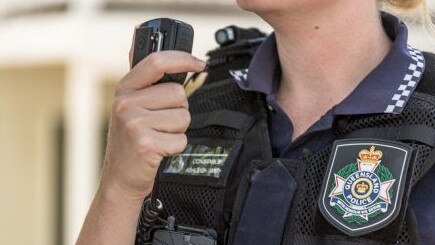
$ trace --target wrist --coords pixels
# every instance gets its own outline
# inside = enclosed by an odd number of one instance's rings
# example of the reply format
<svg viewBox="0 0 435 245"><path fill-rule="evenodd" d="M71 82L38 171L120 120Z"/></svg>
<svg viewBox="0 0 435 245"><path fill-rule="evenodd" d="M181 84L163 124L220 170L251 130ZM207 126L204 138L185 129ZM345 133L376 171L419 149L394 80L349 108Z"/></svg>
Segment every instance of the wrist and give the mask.
<svg viewBox="0 0 435 245"><path fill-rule="evenodd" d="M119 204L131 206L141 206L146 196L150 194L152 190L152 184L150 187L146 187L139 193L133 191L126 187L121 183L111 182L102 180L99 187L98 192L100 197L106 202L114 204Z"/></svg>
<svg viewBox="0 0 435 245"><path fill-rule="evenodd" d="M144 198L137 195L133 195L120 185L105 181L102 180L84 224L76 245L87 244L134 244L138 219Z"/></svg>

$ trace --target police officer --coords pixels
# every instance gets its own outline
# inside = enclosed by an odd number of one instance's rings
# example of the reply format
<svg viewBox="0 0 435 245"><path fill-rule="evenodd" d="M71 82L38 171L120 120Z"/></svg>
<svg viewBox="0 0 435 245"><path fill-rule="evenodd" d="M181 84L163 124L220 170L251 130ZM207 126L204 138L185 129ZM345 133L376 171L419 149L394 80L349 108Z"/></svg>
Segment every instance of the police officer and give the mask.
<svg viewBox="0 0 435 245"><path fill-rule="evenodd" d="M199 118L211 120L200 108L207 100L194 99L189 106L183 87L177 84L163 83L154 85L165 73L200 72L205 69L205 62L185 53L168 51L150 54L118 83L110 126L106 156L100 186L76 244L134 244L139 214L145 197L151 193L158 168L164 158L184 153L194 155L201 146L220 153L201 163L219 165L216 171L203 173L200 168L178 169L172 160L166 163L167 174L183 175L182 179L198 183L196 177L215 178L206 184L214 187L226 184L224 193L214 203L225 200L216 220L223 220L216 226L220 243L226 241L235 244L387 244L400 242L406 244L433 244L435 240L435 198L431 182L435 173L429 160L433 146L430 127L418 127L422 122L407 124L418 109L432 107L417 90L421 81L433 79L433 57L407 45L407 28L394 16L382 14L381 19L377 1L338 0L326 1L237 0L242 9L256 13L274 28L274 32L259 48L248 68L231 70L232 84L237 87L234 93L261 94L268 108L266 126L260 124L256 114L246 115L221 109L212 116L230 116L240 124L221 120L214 122L238 129L243 137L225 143L201 141L195 145L187 140L186 132L191 121L191 113L201 111ZM411 8L421 4L420 0L403 1L391 0L392 4ZM274 159L247 166L249 153L257 159ZM246 107L258 105L241 100L236 103ZM192 121L193 127L201 128L205 122ZM423 90L433 89L433 84L425 82ZM424 111L418 118L434 118ZM172 195L183 191L167 188ZM417 106L413 96L424 101ZM195 207L199 210L218 208L214 207ZM258 151L254 154L255 148L250 141L257 143ZM391 131L379 130L385 124ZM270 143L271 155L264 148ZM263 136L254 136L252 128ZM250 185L243 193L243 183ZM231 166L218 164L233 161ZM244 181L242 176L250 176L249 181ZM250 170L253 174L247 175L242 173ZM234 210L226 218L227 210ZM229 233L224 224L231 226ZM201 225L208 223L205 217ZM408 108L417 108L409 113Z"/></svg>

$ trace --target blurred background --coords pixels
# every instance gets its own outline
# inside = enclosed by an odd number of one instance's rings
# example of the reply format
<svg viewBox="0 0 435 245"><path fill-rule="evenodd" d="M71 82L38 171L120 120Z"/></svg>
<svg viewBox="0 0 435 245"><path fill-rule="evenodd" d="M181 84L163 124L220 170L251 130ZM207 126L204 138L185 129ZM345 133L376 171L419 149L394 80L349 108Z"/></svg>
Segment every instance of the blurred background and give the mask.
<svg viewBox="0 0 435 245"><path fill-rule="evenodd" d="M233 24L243 27L256 27L269 33L271 29L258 18L237 8L234 0L211 1L207 0L1 0L0 5L0 244L54 245L59 244L70 245L74 243L97 186L103 157L108 118L115 85L129 69L128 54L135 25L153 18L168 17L179 19L191 24L195 30L194 55L204 58L207 51L215 48L214 33L217 29ZM435 51L435 47L422 28L411 26L411 43L425 50Z"/></svg>

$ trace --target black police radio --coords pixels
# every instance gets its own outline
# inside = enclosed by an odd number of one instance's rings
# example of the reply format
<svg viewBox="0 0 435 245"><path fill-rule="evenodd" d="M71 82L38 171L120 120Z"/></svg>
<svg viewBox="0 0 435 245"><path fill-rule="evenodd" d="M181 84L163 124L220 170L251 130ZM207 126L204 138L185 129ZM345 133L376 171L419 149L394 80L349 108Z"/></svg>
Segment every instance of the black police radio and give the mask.
<svg viewBox="0 0 435 245"><path fill-rule="evenodd" d="M155 19L143 23L135 30L134 51L133 53L132 68L150 53L165 50L177 50L191 53L193 44L194 32L192 26L182 21L166 18L161 18ZM167 74L162 78L160 82L174 82L183 84L186 77L187 73L181 73L177 74Z"/></svg>

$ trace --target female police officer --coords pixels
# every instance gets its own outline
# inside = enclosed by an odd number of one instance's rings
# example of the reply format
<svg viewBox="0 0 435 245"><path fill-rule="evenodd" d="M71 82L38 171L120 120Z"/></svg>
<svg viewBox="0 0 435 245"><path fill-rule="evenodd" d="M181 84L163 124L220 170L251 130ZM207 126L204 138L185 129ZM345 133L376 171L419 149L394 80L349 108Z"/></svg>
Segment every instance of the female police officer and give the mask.
<svg viewBox="0 0 435 245"><path fill-rule="evenodd" d="M248 165L247 150L256 148L249 142L256 142L259 151L268 141L274 155L257 153L256 158L279 157L283 159L255 165L248 189L236 192L234 188L241 182L242 170L250 168L234 162L232 171L223 166L215 186L232 181L231 194L216 197L212 202L232 201L229 208L235 212L229 219L212 216L217 220L224 220L233 227L228 236L233 244L313 244L387 244L399 242L414 244L422 237L427 244L435 242L435 197L427 194L432 190L429 177L434 175L427 160L433 142L421 138L433 132L427 127L413 127L425 123L421 121L408 125L410 115L406 108L416 106L410 95L417 94L420 99L424 96L415 91L420 81L431 76L430 59L408 45L406 27L393 16L385 15L380 19L377 0L297 0L237 0L242 9L256 13L274 28L274 32L260 47L247 70L232 70L232 88L263 95L269 109L267 122L269 129L262 127L257 114L247 115L220 109L214 116L224 115L231 116L243 123L229 125L246 132L238 139L245 146L242 151L237 140L220 145L218 141L209 144L204 141L198 144L210 148L223 147L226 163L231 158ZM153 84L166 73L199 72L205 68L205 63L185 53L170 51L152 53L127 74L118 85L110 126L106 157L100 185L79 237L77 244L134 244L138 217L145 197L150 194L159 165L164 158L182 153L187 143L186 131L191 121L187 99L182 86L170 83ZM390 4L410 8L421 4L421 0L390 0ZM390 129L398 126L404 128L399 132L413 132L405 135L394 130L387 132L378 129L385 124ZM180 170L179 174L196 183L192 174ZM426 169L427 174L419 181L420 172L416 168ZM420 108L432 108L429 102L421 102ZM198 109L195 103L191 101L190 112ZM425 112L419 112L420 118L431 118ZM262 132L263 138L254 134L252 128ZM338 138L346 140L331 144ZM251 103L247 99L236 103ZM205 123L195 122L196 128ZM222 217L227 209L218 212ZM213 124L227 124L219 120ZM229 179L220 182L224 175ZM411 144L399 143L400 139ZM307 158L304 164L298 160Z"/></svg>

